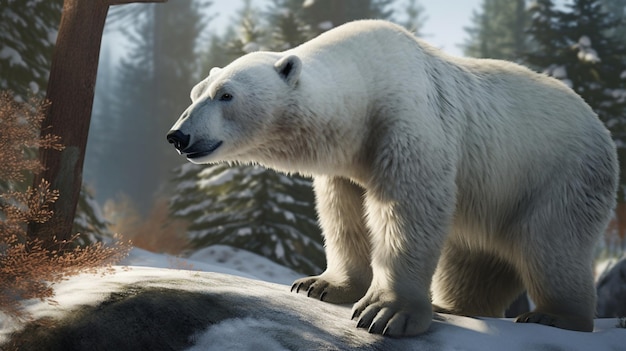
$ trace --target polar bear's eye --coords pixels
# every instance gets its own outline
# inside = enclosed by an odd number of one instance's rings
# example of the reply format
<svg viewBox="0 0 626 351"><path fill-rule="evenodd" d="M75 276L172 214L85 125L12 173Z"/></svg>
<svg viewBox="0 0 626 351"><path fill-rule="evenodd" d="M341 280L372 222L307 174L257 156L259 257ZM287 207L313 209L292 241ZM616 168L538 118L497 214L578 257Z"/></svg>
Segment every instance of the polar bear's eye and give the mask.
<svg viewBox="0 0 626 351"><path fill-rule="evenodd" d="M221 95L219 99L221 101L228 101L232 100L233 96L232 95L228 93L225 93Z"/></svg>

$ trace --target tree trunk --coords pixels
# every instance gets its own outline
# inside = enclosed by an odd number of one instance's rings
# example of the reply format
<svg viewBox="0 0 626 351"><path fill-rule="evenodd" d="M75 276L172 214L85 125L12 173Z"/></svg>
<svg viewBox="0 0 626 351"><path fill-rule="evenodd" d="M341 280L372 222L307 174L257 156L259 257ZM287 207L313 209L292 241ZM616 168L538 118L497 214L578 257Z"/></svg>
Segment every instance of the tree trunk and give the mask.
<svg viewBox="0 0 626 351"><path fill-rule="evenodd" d="M40 158L45 170L36 176L33 183L36 188L43 178L50 182L52 189L58 189L61 195L52 206L54 213L51 219L43 224L33 223L29 225L29 237L46 240L55 236L60 240L71 239L73 222L82 182L82 170L91 115L100 48L104 25L109 6L134 2L164 2L168 0L65 0L56 44L53 55L46 97L51 103L42 126L42 133L50 133L60 136L65 148L62 152L44 149L40 151Z"/></svg>

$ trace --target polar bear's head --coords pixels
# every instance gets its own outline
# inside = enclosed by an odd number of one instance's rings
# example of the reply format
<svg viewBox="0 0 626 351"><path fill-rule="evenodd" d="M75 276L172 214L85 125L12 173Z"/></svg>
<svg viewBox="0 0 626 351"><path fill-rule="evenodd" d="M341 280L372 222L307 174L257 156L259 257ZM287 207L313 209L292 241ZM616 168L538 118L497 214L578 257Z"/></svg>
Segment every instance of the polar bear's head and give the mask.
<svg viewBox="0 0 626 351"><path fill-rule="evenodd" d="M252 161L256 149L267 147L272 138L268 138L268 134L276 134L270 129L275 129L277 119L283 116L299 80L302 66L301 60L297 56L268 52L258 52L243 56L224 68L213 68L208 77L196 85L192 90L190 95L192 103L183 113L167 135L167 140L192 163L211 163L221 161Z"/></svg>

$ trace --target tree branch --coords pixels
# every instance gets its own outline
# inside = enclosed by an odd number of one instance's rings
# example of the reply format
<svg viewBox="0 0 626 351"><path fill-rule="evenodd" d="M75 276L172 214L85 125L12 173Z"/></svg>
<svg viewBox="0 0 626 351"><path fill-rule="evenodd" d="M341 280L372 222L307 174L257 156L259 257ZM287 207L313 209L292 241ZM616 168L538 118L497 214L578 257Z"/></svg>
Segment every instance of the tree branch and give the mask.
<svg viewBox="0 0 626 351"><path fill-rule="evenodd" d="M169 1L167 0L111 0L107 1L107 4L113 6L113 5L117 5L133 3L163 3Z"/></svg>

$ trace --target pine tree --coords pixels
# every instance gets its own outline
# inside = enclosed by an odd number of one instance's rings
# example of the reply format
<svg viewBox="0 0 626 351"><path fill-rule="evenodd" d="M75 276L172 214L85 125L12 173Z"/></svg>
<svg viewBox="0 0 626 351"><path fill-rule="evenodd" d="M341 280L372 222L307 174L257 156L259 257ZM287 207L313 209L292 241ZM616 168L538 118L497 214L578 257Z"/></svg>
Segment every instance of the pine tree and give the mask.
<svg viewBox="0 0 626 351"><path fill-rule="evenodd" d="M80 235L75 239L75 243L81 246L86 246L98 242L111 242L115 234L108 229L109 221L104 217L102 209L94 197L93 190L83 185L77 206L76 216L73 224L72 232Z"/></svg>
<svg viewBox="0 0 626 351"><path fill-rule="evenodd" d="M622 0L602 0L601 2L606 13L611 13L619 23L616 27L612 29L610 33L606 33L616 40L625 43L626 41L626 1Z"/></svg>
<svg viewBox="0 0 626 351"><path fill-rule="evenodd" d="M0 90L11 90L21 101L26 101L30 94L43 92L46 88L51 61L52 53L61 16L63 0L32 1L14 0L4 0L0 10L0 73Z"/></svg>
<svg viewBox="0 0 626 351"><path fill-rule="evenodd" d="M332 28L353 20L376 18L379 19L392 19L393 10L391 7L393 0L344 0L340 1L328 0L311 0L303 2L303 17L316 35Z"/></svg>
<svg viewBox="0 0 626 351"><path fill-rule="evenodd" d="M482 4L480 12L474 12L472 18L473 26L464 28L469 35L469 37L463 45L465 55L474 57L500 59L515 60L525 49L527 44L524 32L527 19L524 0L484 0Z"/></svg>
<svg viewBox="0 0 626 351"><path fill-rule="evenodd" d="M306 274L320 273L324 266L324 253L313 206L313 197L310 180L295 176L290 177L258 166L239 166L233 167L223 164L205 167L189 164L185 164L177 169L174 181L176 185L175 196L171 198L170 208L174 217L191 221L187 231L193 248L201 248L217 244L229 245L257 253Z"/></svg>
<svg viewBox="0 0 626 351"><path fill-rule="evenodd" d="M252 6L251 0L244 0L244 5L238 13L239 21L238 25L236 29L231 28L226 41L226 49L229 55L232 59L242 56L248 53L265 49L267 41L265 37L266 33L262 26L259 16L259 11Z"/></svg>
<svg viewBox="0 0 626 351"><path fill-rule="evenodd" d="M611 131L619 147L620 159L624 160L626 141L626 57L626 45L610 35L620 24L619 20L604 11L600 0L577 0L567 6L567 10L556 10L551 0L540 0L531 10L531 24L528 32L532 38L533 52L525 54L524 61L530 66L553 76L568 85L590 105ZM624 201L624 195L622 190L619 198Z"/></svg>
<svg viewBox="0 0 626 351"><path fill-rule="evenodd" d="M427 20L424 7L416 0L409 0L405 7L403 12L406 14L406 19L397 22L416 35L418 36L423 35L421 31L425 21Z"/></svg>
<svg viewBox="0 0 626 351"><path fill-rule="evenodd" d="M303 17L304 13L304 8L301 1L287 0L273 0L272 5L270 5L267 14L269 26L272 30L271 35L271 46L273 51L283 51L297 46L313 38L315 34L310 25L306 23Z"/></svg>

